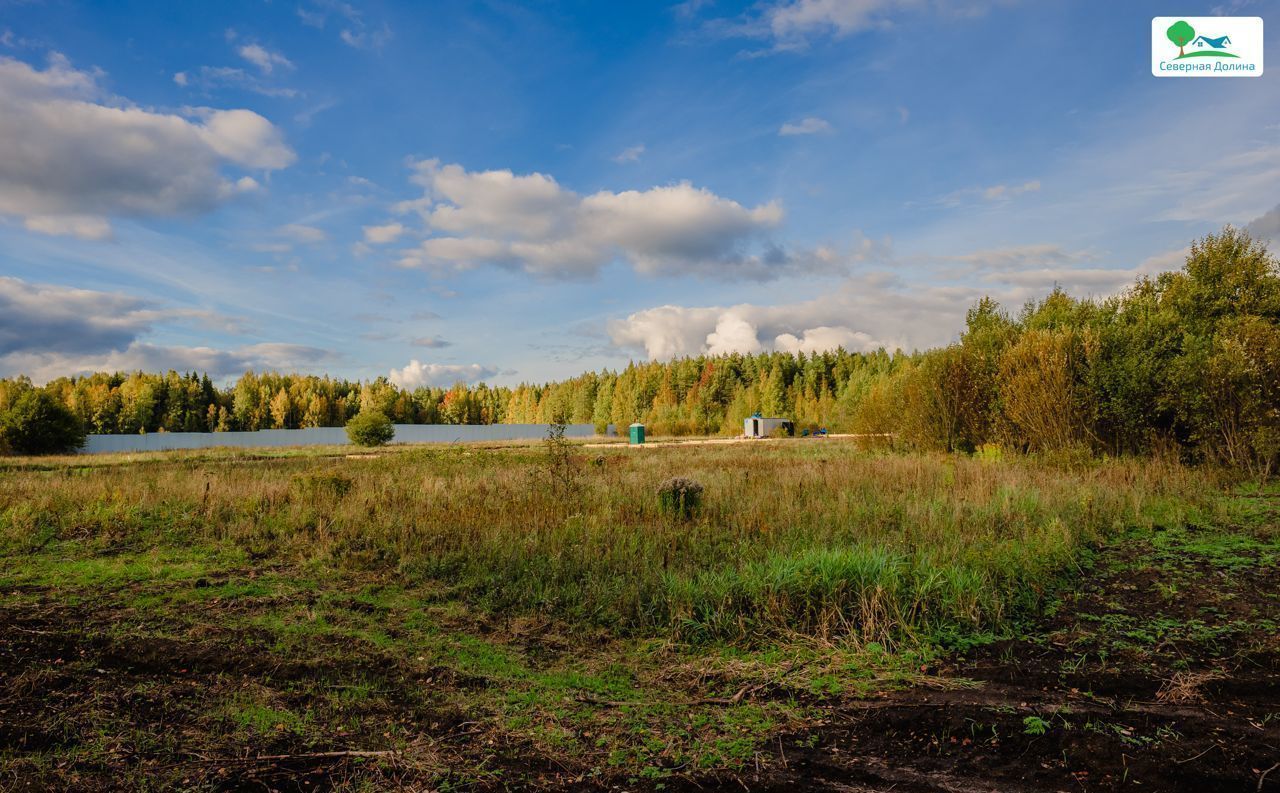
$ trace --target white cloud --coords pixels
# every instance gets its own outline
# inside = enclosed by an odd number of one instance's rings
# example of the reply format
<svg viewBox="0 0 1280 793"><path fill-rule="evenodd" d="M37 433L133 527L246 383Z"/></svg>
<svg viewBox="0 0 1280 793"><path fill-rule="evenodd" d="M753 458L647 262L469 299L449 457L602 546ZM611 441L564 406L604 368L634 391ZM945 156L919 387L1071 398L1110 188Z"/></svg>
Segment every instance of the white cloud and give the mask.
<svg viewBox="0 0 1280 793"><path fill-rule="evenodd" d="M424 364L414 358L402 369L392 369L389 374L390 381L401 388L410 389L426 386L446 387L458 382L474 383L498 375L498 370L476 364L463 365L445 364Z"/></svg>
<svg viewBox="0 0 1280 793"><path fill-rule="evenodd" d="M1030 180L1019 183L1003 183L980 187L970 187L957 190L941 197L938 202L946 206L954 207L973 202L979 199L988 202L1002 202L1027 193L1038 192L1041 188L1041 182L1037 180Z"/></svg>
<svg viewBox="0 0 1280 793"><path fill-rule="evenodd" d="M246 44L238 48L237 52L244 59L255 65L265 74L270 74L276 66L293 70L294 66L290 60L280 53L271 51L257 44Z"/></svg>
<svg viewBox="0 0 1280 793"><path fill-rule="evenodd" d="M793 0L777 3L765 13L772 35L779 40L793 40L817 32L827 32L838 37L869 28L887 25L886 13L908 4L891 0Z"/></svg>
<svg viewBox="0 0 1280 793"><path fill-rule="evenodd" d="M645 144L638 144L626 148L612 158L615 163L624 164L638 161L646 149Z"/></svg>
<svg viewBox="0 0 1280 793"><path fill-rule="evenodd" d="M1056 244L1036 243L978 250L966 254L942 257L941 261L958 262L975 271L990 270L1006 271L1048 265L1063 265L1096 259L1098 254L1090 250L1070 250Z"/></svg>
<svg viewBox="0 0 1280 793"><path fill-rule="evenodd" d="M1010 198L1028 192L1038 192L1042 186L1037 179L1019 184L999 184L987 187L982 190L982 197L988 200L996 200L1004 198Z"/></svg>
<svg viewBox="0 0 1280 793"><path fill-rule="evenodd" d="M52 236L71 236L88 240L104 240L113 238L111 226L105 218L79 215L57 215L49 216L33 215L24 218L24 226L27 230Z"/></svg>
<svg viewBox="0 0 1280 793"><path fill-rule="evenodd" d="M387 244L395 241L404 233L405 227L397 221L383 225L364 226L363 229L365 242L372 244Z"/></svg>
<svg viewBox="0 0 1280 793"><path fill-rule="evenodd" d="M295 89L268 84L259 76L239 68L222 66L202 66L194 75L186 72L180 73L181 79L175 74L175 83L185 87L190 87L209 92L225 87L248 91L275 98L294 98L300 94Z"/></svg>
<svg viewBox="0 0 1280 793"><path fill-rule="evenodd" d="M756 326L735 311L731 310L718 316L714 330L705 337L706 352L711 355L727 354L736 352L745 353L755 353L761 349Z"/></svg>
<svg viewBox="0 0 1280 793"><path fill-rule="evenodd" d="M214 110L199 108L194 113L205 122L196 128L198 132L212 150L227 160L245 167L267 170L281 169L293 163L297 156L284 142L278 130L267 119L249 110Z"/></svg>
<svg viewBox="0 0 1280 793"><path fill-rule="evenodd" d="M313 0L310 4L298 5L297 12L302 24L319 29L325 28L330 17L336 17L342 26L338 37L349 46L361 49L367 48L379 49L391 39L392 35L389 25L384 24L371 27L365 20L361 12L352 5L342 0Z"/></svg>
<svg viewBox="0 0 1280 793"><path fill-rule="evenodd" d="M165 371L170 370L203 372L216 379L239 374L249 370L286 370L307 369L332 357L328 351L303 345L272 343L248 345L226 350L205 347L167 346L133 341L125 348L98 355L71 355L56 353L19 353L0 357L0 372L28 375L35 383L42 383L60 377L86 374L94 372Z"/></svg>
<svg viewBox="0 0 1280 793"><path fill-rule="evenodd" d="M871 350L881 346L892 348L901 344L901 339L881 340L849 323L866 320L851 320L848 311L865 303L852 293L819 300L771 306L744 304L728 307L684 307L669 305L643 310L609 323L608 333L613 344L618 347L643 349L649 358L661 360L690 355L758 352L764 350L804 351L813 352L842 346L855 351ZM890 311L879 311L880 319L890 318ZM922 305L916 312L917 316L924 311Z"/></svg>
<svg viewBox="0 0 1280 793"><path fill-rule="evenodd" d="M834 131L832 125L827 121L818 117L807 117L797 122L788 122L783 124L779 130L779 136L794 136L830 133Z"/></svg>
<svg viewBox="0 0 1280 793"><path fill-rule="evenodd" d="M1179 267L1183 251L1160 254L1133 268L1076 267L1072 265L1094 256L1049 245L1028 245L949 257L931 257L931 262L945 267L948 262L961 261L972 266L948 274L945 270L925 272L914 284L883 272L854 276L811 300L771 305L693 306L664 305L639 311L607 323L607 333L614 347L641 350L651 359L668 359L680 356L768 350L816 352L841 346L850 351L866 351L878 348L922 349L950 343L962 330L966 311L985 294L1014 309L1032 299L1041 298L1056 285L1075 297L1105 297L1127 288L1139 276ZM1037 267L1021 266L1031 260L1043 263Z"/></svg>
<svg viewBox="0 0 1280 793"><path fill-rule="evenodd" d="M12 277L0 277L0 355L30 351L91 352L113 349L125 345L149 330L158 319L164 318L152 303L129 295L72 288L47 284L34 284Z"/></svg>
<svg viewBox="0 0 1280 793"><path fill-rule="evenodd" d="M414 346L435 349L439 349L452 346L452 343L438 336L433 336L429 337L423 337L412 339L410 343Z"/></svg>
<svg viewBox="0 0 1280 793"><path fill-rule="evenodd" d="M1040 268L1035 269L1003 271L987 274L983 280L987 282L1009 284L1044 289L1046 284L1051 285L1070 283L1077 291L1084 290L1087 294L1098 295L1112 294L1133 283L1137 273L1135 269L1113 268Z"/></svg>
<svg viewBox="0 0 1280 793"><path fill-rule="evenodd" d="M271 170L287 167L295 158L279 132L266 118L247 110L193 109L186 117L142 109L102 95L92 74L74 69L64 57L54 54L45 70L38 70L20 61L0 57L0 214L21 217L31 230L101 239L109 235L109 217L187 214L208 211L241 190L245 183L227 179L220 170L225 165Z"/></svg>
<svg viewBox="0 0 1280 793"><path fill-rule="evenodd" d="M328 233L321 229L303 224L287 224L278 228L277 233L281 236L302 244L318 244L328 239Z"/></svg>
<svg viewBox="0 0 1280 793"><path fill-rule="evenodd" d="M800 338L790 333L779 334L774 341L775 349L793 354L831 351L837 348L855 351L872 349L877 345L874 339L866 333L852 330L846 327L819 326L805 330Z"/></svg>
<svg viewBox="0 0 1280 793"><path fill-rule="evenodd" d="M1280 245L1280 204L1247 224L1246 229L1253 236L1264 241L1270 241L1275 245ZM1280 254L1280 250L1273 250L1273 252Z"/></svg>
<svg viewBox="0 0 1280 793"><path fill-rule="evenodd" d="M221 376L249 368L297 366L326 358L325 351L299 345L267 343L242 346L225 352L207 347L168 347L141 340L164 323L193 323L225 333L242 333L240 321L202 309L174 308L128 294L31 283L16 278L0 277L0 376L27 374L37 381L95 371L164 370L171 368L204 371Z"/></svg>
<svg viewBox="0 0 1280 793"><path fill-rule="evenodd" d="M400 265L446 271L494 265L548 277L589 277L613 260L623 260L644 275L690 274L763 280L785 273L825 271L842 266L825 251L790 253L769 242L768 234L780 225L784 214L779 203L769 202L750 208L685 182L638 191L598 192L584 197L559 185L553 177L538 173L518 175L508 170L470 172L458 165L431 160L415 163L413 180L427 189L423 198L398 204L398 211L418 211L432 236L403 255Z"/></svg>
<svg viewBox="0 0 1280 793"><path fill-rule="evenodd" d="M765 5L759 15L748 18L744 23L730 29L737 34L772 39L775 50L793 50L806 48L812 38L826 36L842 38L862 31L892 27L895 17L906 12L920 12L957 17L968 17L982 15L993 6L1006 4L1012 0L778 0Z"/></svg>
<svg viewBox="0 0 1280 793"><path fill-rule="evenodd" d="M1180 248L1170 250L1150 256L1143 260L1137 268L1137 273L1143 275L1155 275L1161 272L1177 270L1184 266L1190 248L1185 246Z"/></svg>

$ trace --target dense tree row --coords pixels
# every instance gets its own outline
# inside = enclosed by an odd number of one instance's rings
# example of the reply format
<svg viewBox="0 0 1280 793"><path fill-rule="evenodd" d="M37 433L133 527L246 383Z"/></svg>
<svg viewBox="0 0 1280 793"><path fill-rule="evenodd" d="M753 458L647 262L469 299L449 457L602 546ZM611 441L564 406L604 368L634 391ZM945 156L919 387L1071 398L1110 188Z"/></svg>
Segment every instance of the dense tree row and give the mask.
<svg viewBox="0 0 1280 793"><path fill-rule="evenodd" d="M1102 301L1075 300L1058 290L1011 317L987 299L971 309L960 343L912 357L868 392L853 415L853 427L865 431L890 431L913 446L967 451L988 443L1030 452L1083 448L1110 453L1147 453L1163 447L1179 450L1184 457L1214 460L1266 477L1280 464L1280 265L1264 246L1242 232L1230 228L1193 243L1183 269L1140 280L1124 294Z"/></svg>
<svg viewBox="0 0 1280 793"><path fill-rule="evenodd" d="M654 434L737 434L743 419L758 411L837 431L888 433L914 447L970 451L986 444L1036 452L1074 447L1113 453L1143 453L1165 444L1189 457L1213 459L1266 474L1280 462L1280 267L1263 245L1229 227L1194 244L1182 270L1140 280L1125 293L1106 300L1076 300L1059 290L1011 315L987 298L972 308L958 343L921 353L853 353L841 350L812 354L769 353L695 357L632 364L621 371L591 372L563 382L507 388L482 385L402 390L383 378L364 383L315 376L249 372L226 390L195 374L103 374L55 380L42 389L71 411L86 432L222 431L343 425L360 411L377 410L398 423L541 423L556 420L623 427L638 419ZM34 387L25 379L0 380L0 416Z"/></svg>

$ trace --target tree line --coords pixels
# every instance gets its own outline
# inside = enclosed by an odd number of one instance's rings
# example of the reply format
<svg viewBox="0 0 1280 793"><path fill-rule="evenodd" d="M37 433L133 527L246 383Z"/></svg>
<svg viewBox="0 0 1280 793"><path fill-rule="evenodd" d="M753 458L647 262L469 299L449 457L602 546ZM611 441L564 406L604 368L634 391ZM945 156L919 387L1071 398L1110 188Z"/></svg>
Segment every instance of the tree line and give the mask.
<svg viewBox="0 0 1280 793"><path fill-rule="evenodd" d="M757 412L836 432L884 433L911 447L969 452L990 445L1029 452L1078 448L1111 454L1146 453L1167 447L1193 459L1212 459L1266 476L1280 460L1280 266L1264 244L1229 226L1194 243L1181 270L1139 279L1120 295L1100 300L1072 298L1060 289L1011 313L989 298L972 307L957 343L913 354L900 351L735 354L632 363L620 371L591 372L560 382L500 387L483 384L401 389L384 378L361 382L310 375L248 372L226 389L195 373L105 373L57 379L38 389L23 377L0 381L0 418L27 393L42 392L69 411L84 433L285 429L344 425L360 412L377 411L397 423L594 423L599 431L642 421L653 435L739 434L743 419Z"/></svg>

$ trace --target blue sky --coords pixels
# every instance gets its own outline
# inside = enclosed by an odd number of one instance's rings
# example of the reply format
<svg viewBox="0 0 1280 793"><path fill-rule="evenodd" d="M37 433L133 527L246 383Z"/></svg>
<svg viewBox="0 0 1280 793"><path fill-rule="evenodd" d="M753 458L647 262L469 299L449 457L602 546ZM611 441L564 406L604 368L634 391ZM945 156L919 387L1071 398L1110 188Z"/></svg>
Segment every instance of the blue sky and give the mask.
<svg viewBox="0 0 1280 793"><path fill-rule="evenodd" d="M98 369L200 368L225 381L247 367L391 377L406 386L480 380L503 383L552 379L639 359L705 352L932 346L955 338L968 305L988 293L1014 307L1059 285L1077 295L1110 295L1139 275L1177 266L1188 241L1229 222L1280 239L1280 94L1274 74L1238 79L1158 79L1150 76L1150 18L1171 13L1273 16L1280 4L1258 1L1173 9L1163 4L994 0L705 0L681 3L347 3L326 0L169 3L0 0L0 376L26 372L37 380Z"/></svg>

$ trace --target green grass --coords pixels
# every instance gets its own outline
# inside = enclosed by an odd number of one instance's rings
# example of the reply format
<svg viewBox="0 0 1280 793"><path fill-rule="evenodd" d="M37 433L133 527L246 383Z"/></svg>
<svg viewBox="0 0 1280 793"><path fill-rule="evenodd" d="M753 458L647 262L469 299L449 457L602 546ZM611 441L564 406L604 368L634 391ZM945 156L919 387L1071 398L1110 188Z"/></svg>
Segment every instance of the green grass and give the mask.
<svg viewBox="0 0 1280 793"><path fill-rule="evenodd" d="M496 746L553 758L567 766L657 785L669 776L750 767L765 741L815 720L820 702L911 685L945 653L1009 634L1071 581L1098 545L1120 537L1152 537L1154 563L1174 565L1186 553L1213 559L1225 570L1275 562L1277 548L1264 532L1237 539L1211 538L1190 528L1215 521L1263 523L1262 508L1224 500L1213 473L1150 461L1116 460L1066 467L1015 455L979 458L871 453L844 442L600 451L578 452L572 490L550 491L540 448L393 450L357 460L320 454L188 455L87 465L81 458L9 468L0 495L0 606L27 612L67 608L102 653L126 654L162 638L181 652L152 688L131 689L125 701L168 712L206 742L205 755L234 756L249 741L272 752L348 747L401 749L429 769L442 789L507 779ZM658 487L674 473L705 485L700 509L689 519L662 511ZM465 759L410 735L436 722L481 725ZM118 736L132 729L106 698L98 710L78 705L77 729ZM91 751L181 753L186 734L148 734ZM1134 644L1160 640L1159 630L1227 630L1206 618L1200 626L1110 625ZM50 762L85 762L91 747L82 739ZM57 670L99 679L89 656Z"/></svg>
<svg viewBox="0 0 1280 793"><path fill-rule="evenodd" d="M487 613L536 613L629 636L667 636L683 642L768 641L790 634L891 644L934 633L960 634L998 626L1011 609L1032 605L1088 544L1125 528L1158 525L1177 528L1209 509L1209 480L1193 471L1114 460L1079 473L1021 459L995 463L978 459L870 454L845 443L811 443L792 446L607 451L603 465L577 464L571 498L552 491L542 476L543 454L537 450L406 450L353 461L314 456L178 458L170 465L28 468L9 473L11 495L0 505L0 550L19 555L50 546L78 549L53 570L46 561L16 572L21 581L61 574L99 587L163 577L182 581L207 575L202 559L257 568L265 561L306 568L321 576L358 571L388 574L401 582L436 586L442 600L459 599ZM676 519L662 510L657 487L669 471L681 471L706 485L703 503L693 520ZM152 548L151 555L120 556L129 548Z"/></svg>

